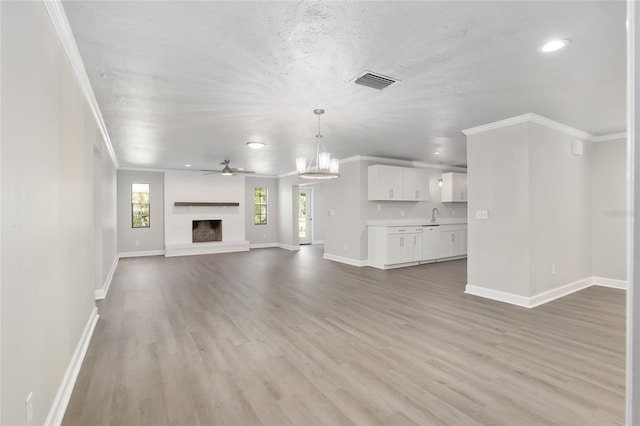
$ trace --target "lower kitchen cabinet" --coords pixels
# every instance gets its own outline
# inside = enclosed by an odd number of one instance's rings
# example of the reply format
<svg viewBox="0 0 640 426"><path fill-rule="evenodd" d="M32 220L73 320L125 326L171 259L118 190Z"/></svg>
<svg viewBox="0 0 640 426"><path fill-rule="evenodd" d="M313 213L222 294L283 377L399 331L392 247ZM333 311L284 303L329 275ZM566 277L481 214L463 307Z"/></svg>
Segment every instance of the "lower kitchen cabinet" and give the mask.
<svg viewBox="0 0 640 426"><path fill-rule="evenodd" d="M439 250L440 258L466 256L467 252L467 224L457 224L455 225L441 225L440 227Z"/></svg>
<svg viewBox="0 0 640 426"><path fill-rule="evenodd" d="M466 256L467 252L467 223L458 224L412 226L381 226L368 225L368 265L376 268L385 269L416 265L422 262L434 262L444 260L451 260Z"/></svg>
<svg viewBox="0 0 640 426"><path fill-rule="evenodd" d="M422 226L411 227L381 226L368 226L368 262L369 266L386 269L402 266L406 266L418 264L422 256Z"/></svg>

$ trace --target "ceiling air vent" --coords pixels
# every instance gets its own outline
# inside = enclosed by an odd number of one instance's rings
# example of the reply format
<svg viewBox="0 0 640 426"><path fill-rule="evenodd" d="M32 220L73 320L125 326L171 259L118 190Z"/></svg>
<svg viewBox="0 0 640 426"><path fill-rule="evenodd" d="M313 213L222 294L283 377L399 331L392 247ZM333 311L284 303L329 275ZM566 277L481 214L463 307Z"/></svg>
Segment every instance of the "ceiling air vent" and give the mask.
<svg viewBox="0 0 640 426"><path fill-rule="evenodd" d="M376 89L381 90L389 86L399 80L370 72L365 72L364 74L355 79L354 83L361 85L369 87Z"/></svg>

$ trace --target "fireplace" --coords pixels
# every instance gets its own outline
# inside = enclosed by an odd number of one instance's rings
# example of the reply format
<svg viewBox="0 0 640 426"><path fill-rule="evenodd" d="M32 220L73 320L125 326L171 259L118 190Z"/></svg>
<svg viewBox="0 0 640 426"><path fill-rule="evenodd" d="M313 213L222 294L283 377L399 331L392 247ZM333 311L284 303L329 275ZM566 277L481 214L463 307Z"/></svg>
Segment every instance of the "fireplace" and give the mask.
<svg viewBox="0 0 640 426"><path fill-rule="evenodd" d="M222 241L222 220L192 220L192 243L204 242Z"/></svg>

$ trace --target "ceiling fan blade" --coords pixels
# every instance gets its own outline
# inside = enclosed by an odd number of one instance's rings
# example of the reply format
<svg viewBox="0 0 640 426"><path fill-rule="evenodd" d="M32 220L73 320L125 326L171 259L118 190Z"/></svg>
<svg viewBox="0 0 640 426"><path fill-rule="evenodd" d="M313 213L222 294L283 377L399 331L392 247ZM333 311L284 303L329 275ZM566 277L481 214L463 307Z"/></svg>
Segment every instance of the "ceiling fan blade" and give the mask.
<svg viewBox="0 0 640 426"><path fill-rule="evenodd" d="M223 171L221 170L211 170L201 169L200 171L202 172L206 172L204 174L206 175L211 174L215 174L220 173Z"/></svg>
<svg viewBox="0 0 640 426"><path fill-rule="evenodd" d="M254 174L257 172L253 171L241 170L236 169L232 169L232 173L234 174L238 173L249 174Z"/></svg>

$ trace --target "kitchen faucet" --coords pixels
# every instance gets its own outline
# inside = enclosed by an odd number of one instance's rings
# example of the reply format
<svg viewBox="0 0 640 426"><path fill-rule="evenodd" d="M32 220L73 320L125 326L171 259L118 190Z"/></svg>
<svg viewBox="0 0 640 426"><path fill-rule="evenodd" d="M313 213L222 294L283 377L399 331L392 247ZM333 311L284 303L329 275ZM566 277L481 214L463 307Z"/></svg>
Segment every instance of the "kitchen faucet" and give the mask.
<svg viewBox="0 0 640 426"><path fill-rule="evenodd" d="M437 208L433 208L432 212L431 223L435 223L436 221L436 214L439 215L439 210Z"/></svg>

